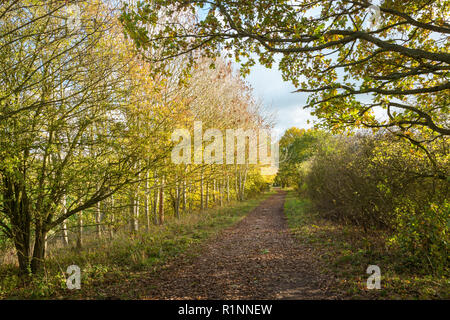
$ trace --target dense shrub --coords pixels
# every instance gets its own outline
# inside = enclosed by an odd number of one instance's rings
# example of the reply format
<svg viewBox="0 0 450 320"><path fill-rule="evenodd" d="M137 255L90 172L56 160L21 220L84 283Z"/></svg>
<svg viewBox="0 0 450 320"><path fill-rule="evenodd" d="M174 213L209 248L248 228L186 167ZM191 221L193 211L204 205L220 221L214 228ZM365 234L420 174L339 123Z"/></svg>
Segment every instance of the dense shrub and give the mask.
<svg viewBox="0 0 450 320"><path fill-rule="evenodd" d="M300 166L298 188L310 198L315 209L325 218L358 225L367 230L386 230L391 236L386 244L399 251L407 266L438 273L442 273L449 264L448 243L449 213L448 190L449 186L448 175L448 158L444 144L427 144L428 156L418 147L412 146L391 136L382 134L371 136L361 134L353 137L330 137L318 144L315 154L307 163ZM434 160L434 164L430 163L430 155Z"/></svg>

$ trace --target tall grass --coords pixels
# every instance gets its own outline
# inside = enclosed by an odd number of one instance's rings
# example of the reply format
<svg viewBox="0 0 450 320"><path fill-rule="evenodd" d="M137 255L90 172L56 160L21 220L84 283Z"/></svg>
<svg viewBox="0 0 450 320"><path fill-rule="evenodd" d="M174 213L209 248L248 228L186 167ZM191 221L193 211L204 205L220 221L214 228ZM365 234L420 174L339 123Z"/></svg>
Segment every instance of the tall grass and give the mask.
<svg viewBox="0 0 450 320"><path fill-rule="evenodd" d="M180 219L173 217L167 217L166 223L160 226L154 225L147 231L142 231L130 236L128 231L120 231L112 238L96 239L93 235L86 239L82 249L78 249L74 246L66 247L55 247L51 249L45 262L45 271L43 277L36 278L29 283L22 283L17 275L17 269L15 265L2 265L0 271L0 298L46 298L57 297L61 298L70 293L66 288L65 279L66 279L65 270L70 265L78 265L82 272L82 287L92 287L93 283L100 284L106 277L110 280L126 278L134 272L151 272L170 259L178 256L182 253L188 256L196 255L201 243L241 220L264 199L274 193L268 192L261 196L241 202L232 202L223 208L218 207L198 212L182 215Z"/></svg>
<svg viewBox="0 0 450 320"><path fill-rule="evenodd" d="M401 250L394 250L390 247L385 247L385 242L389 237L389 233L378 230L365 231L362 227L351 224L344 224L340 221L335 221L325 218L314 210L311 201L291 191L286 198L285 207L285 212L290 229L299 242L312 246L323 267L322 273L333 275L336 280L336 288L330 288L338 297L354 299L450 299L450 282L448 276L442 276L434 274L424 274L416 269L412 269L404 265ZM366 284L369 276L366 272L368 265L378 265L381 270L381 290L368 290Z"/></svg>

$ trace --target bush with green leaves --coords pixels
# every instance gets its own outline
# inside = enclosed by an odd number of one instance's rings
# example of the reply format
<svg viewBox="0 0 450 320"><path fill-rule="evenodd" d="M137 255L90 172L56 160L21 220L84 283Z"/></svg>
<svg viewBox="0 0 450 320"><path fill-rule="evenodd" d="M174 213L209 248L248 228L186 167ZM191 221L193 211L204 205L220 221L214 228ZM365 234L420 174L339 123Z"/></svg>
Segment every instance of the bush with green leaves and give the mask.
<svg viewBox="0 0 450 320"><path fill-rule="evenodd" d="M445 273L449 263L449 253L448 249L449 235L450 208L448 200L449 193L448 170L448 158L444 144L437 142L426 146L428 155L420 148L408 144L391 136L381 133L374 136L362 134L350 137L331 137L323 140L318 144L314 155L307 164L301 188L311 200L315 209L324 218L360 226L366 231L384 230L389 235L386 240L389 247L399 253L405 267L440 274ZM430 164L430 154L435 160L435 165Z"/></svg>

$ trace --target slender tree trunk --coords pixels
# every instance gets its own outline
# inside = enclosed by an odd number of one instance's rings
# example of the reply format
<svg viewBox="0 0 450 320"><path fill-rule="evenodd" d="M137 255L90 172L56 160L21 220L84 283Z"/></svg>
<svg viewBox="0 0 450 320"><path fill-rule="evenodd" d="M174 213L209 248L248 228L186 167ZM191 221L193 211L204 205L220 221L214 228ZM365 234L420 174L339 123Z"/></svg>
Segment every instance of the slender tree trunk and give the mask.
<svg viewBox="0 0 450 320"><path fill-rule="evenodd" d="M44 257L43 257L45 260L48 250L47 252L48 246L48 233L45 234L44 243Z"/></svg>
<svg viewBox="0 0 450 320"><path fill-rule="evenodd" d="M223 207L223 181L221 180L219 180L219 199L220 207Z"/></svg>
<svg viewBox="0 0 450 320"><path fill-rule="evenodd" d="M139 195L140 194L136 193L135 198L134 215L134 223L133 228L134 226L134 231L136 234L139 230L139 225L140 207L140 202Z"/></svg>
<svg viewBox="0 0 450 320"><path fill-rule="evenodd" d="M230 200L230 195L229 176L227 175L226 187L227 191L226 190L227 194L227 202L231 201Z"/></svg>
<svg viewBox="0 0 450 320"><path fill-rule="evenodd" d="M164 181L164 176L162 176L161 179L160 191L159 196L159 223L160 225L164 224Z"/></svg>
<svg viewBox="0 0 450 320"><path fill-rule="evenodd" d="M82 248L83 244L83 213L81 210L78 214L78 219L77 236L77 248L80 249Z"/></svg>
<svg viewBox="0 0 450 320"><path fill-rule="evenodd" d="M186 177L184 177L183 182L182 193L183 209L183 213L186 213L187 205L186 188Z"/></svg>
<svg viewBox="0 0 450 320"><path fill-rule="evenodd" d="M210 181L206 180L206 186L205 201L205 208L208 209L209 195L209 182Z"/></svg>
<svg viewBox="0 0 450 320"><path fill-rule="evenodd" d="M69 242L68 235L67 225L66 220L64 220L62 226L62 238L63 242L62 240L64 246L68 246Z"/></svg>
<svg viewBox="0 0 450 320"><path fill-rule="evenodd" d="M239 201L242 201L242 196L241 198L242 194L242 173L240 169L239 172L239 182L238 186L239 196Z"/></svg>
<svg viewBox="0 0 450 320"><path fill-rule="evenodd" d="M129 223L130 232L133 234L135 231L135 203L134 196L132 191L130 191L129 196L129 219L128 223Z"/></svg>
<svg viewBox="0 0 450 320"><path fill-rule="evenodd" d="M174 192L175 190L174 205L174 209L176 218L178 219L180 218L180 214L179 210L180 206L180 196L181 198L180 191L180 184L178 180L178 176L176 174L175 181L175 187Z"/></svg>
<svg viewBox="0 0 450 320"><path fill-rule="evenodd" d="M140 196L139 191L140 187L140 183L138 183L134 194L134 201L133 220L133 231L134 233L138 233L139 229L139 225L140 207ZM139 173L137 177L139 181L140 179L140 175ZM135 165L135 169L137 170L137 165Z"/></svg>
<svg viewBox="0 0 450 320"><path fill-rule="evenodd" d="M248 174L247 166L244 171L244 175L243 180L241 192L241 200L244 201L245 199L245 187L247 179L247 172Z"/></svg>
<svg viewBox="0 0 450 320"><path fill-rule="evenodd" d="M96 234L98 239L100 239L102 235L101 224L101 204L99 201L96 205L95 221L96 223Z"/></svg>
<svg viewBox="0 0 450 320"><path fill-rule="evenodd" d="M239 195L240 195L238 183L238 173L236 170L235 181L235 186L236 200L239 201Z"/></svg>
<svg viewBox="0 0 450 320"><path fill-rule="evenodd" d="M188 213L192 213L192 207L193 201L192 197L193 196L189 197L189 201L188 203L189 207L188 211L190 212ZM191 195L195 193L195 189L190 183L189 188L189 194Z"/></svg>
<svg viewBox="0 0 450 320"><path fill-rule="evenodd" d="M114 210L115 201L114 196L111 196L111 204L110 221L110 225L109 229L110 239L112 240L114 237L115 219L115 208Z"/></svg>
<svg viewBox="0 0 450 320"><path fill-rule="evenodd" d="M43 272L43 265L45 254L45 241L47 232L44 228L41 221L36 223L35 234L35 239L33 252L33 256L31 262L31 270L33 274L37 274Z"/></svg>
<svg viewBox="0 0 450 320"><path fill-rule="evenodd" d="M153 217L153 221L155 225L158 225L159 223L157 211L158 205L158 196L159 192L158 181L156 171L154 174L154 185L152 209Z"/></svg>
<svg viewBox="0 0 450 320"><path fill-rule="evenodd" d="M203 172L201 172L200 185L200 209L203 210L204 208L204 200L203 196L204 192L203 183L204 183L203 178Z"/></svg>
<svg viewBox="0 0 450 320"><path fill-rule="evenodd" d="M2 177L5 188L3 189L2 200L2 208L11 218L11 235L15 247L19 265L19 271L21 276L29 275L30 271L30 256L31 252L30 249L31 227L31 213L29 210L29 204L25 188L21 184L12 182L7 175Z"/></svg>
<svg viewBox="0 0 450 320"><path fill-rule="evenodd" d="M64 246L68 246L69 242L68 235L67 224L66 220L64 220L62 226L62 236L63 244ZM62 200L63 210L63 214L66 214L67 211L66 206L66 196L63 196L63 202Z"/></svg>
<svg viewBox="0 0 450 320"><path fill-rule="evenodd" d="M144 205L146 224L146 231L149 232L150 228L150 219L149 196L150 198L149 191L149 173L148 171L146 175L145 188L145 192Z"/></svg>
<svg viewBox="0 0 450 320"><path fill-rule="evenodd" d="M19 271L21 275L28 275L30 271L30 247L29 249L30 243L30 238L29 231L23 230L24 231L13 232L15 238L13 239L17 255L19 266Z"/></svg>

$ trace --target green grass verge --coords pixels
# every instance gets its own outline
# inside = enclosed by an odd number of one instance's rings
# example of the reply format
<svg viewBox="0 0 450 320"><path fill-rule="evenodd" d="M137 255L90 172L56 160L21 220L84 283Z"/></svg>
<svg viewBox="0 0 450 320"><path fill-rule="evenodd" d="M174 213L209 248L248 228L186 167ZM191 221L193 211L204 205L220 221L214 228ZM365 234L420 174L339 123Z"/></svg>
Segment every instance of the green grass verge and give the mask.
<svg viewBox="0 0 450 320"><path fill-rule="evenodd" d="M31 299L64 298L70 297L81 298L85 295L92 297L102 298L101 293L95 291L105 283L124 281L129 281L143 272L152 272L170 259L175 258L183 253L185 259L198 254L204 241L217 235L220 231L233 225L241 220L254 208L275 192L268 192L256 199L251 199L241 202L232 202L227 207L221 208L216 207L200 212L184 215L179 219L169 217L164 226L154 226L147 232L141 232L134 236L130 236L126 234L118 235L112 240L99 240L89 241L82 250L71 248L61 249L54 252L46 259L44 276L34 279L31 283L23 284L15 274L16 270L12 267L0 269L0 299ZM82 275L82 290L69 291L66 287L66 279L65 270L70 265L79 265Z"/></svg>
<svg viewBox="0 0 450 320"><path fill-rule="evenodd" d="M308 200L299 197L291 190L286 197L285 210L289 226L298 241L312 245L317 251L323 264L325 273L335 275L337 279L335 289L337 294L345 298L356 299L450 299L450 281L448 277L421 274L410 270L403 264L400 256L385 246L385 240L386 235L378 231L366 233L359 227L344 225L322 219L312 211ZM368 290L366 283L369 276L366 272L368 265L379 265L381 272L381 289Z"/></svg>

